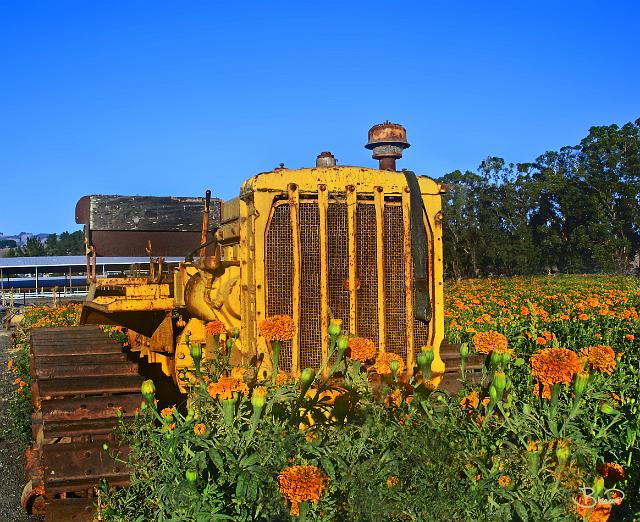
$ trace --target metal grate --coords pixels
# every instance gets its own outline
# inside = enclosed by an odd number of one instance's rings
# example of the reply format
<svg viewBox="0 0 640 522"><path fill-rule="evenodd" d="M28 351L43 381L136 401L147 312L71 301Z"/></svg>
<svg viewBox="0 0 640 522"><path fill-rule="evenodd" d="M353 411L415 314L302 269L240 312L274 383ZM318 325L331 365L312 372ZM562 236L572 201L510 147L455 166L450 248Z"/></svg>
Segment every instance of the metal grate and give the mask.
<svg viewBox="0 0 640 522"><path fill-rule="evenodd" d="M301 247L301 276L300 287L301 311L299 328L300 336L300 368L320 368L322 356L322 340L320 328L321 311L320 262L320 223L318 204L314 202L302 202L299 206L299 220Z"/></svg>
<svg viewBox="0 0 640 522"><path fill-rule="evenodd" d="M360 284L357 294L357 326L356 331L358 336L364 337L373 340L377 345L379 341L378 320L378 308L377 269L378 265L376 235L376 213L374 204L360 202L357 206L356 221L356 276Z"/></svg>
<svg viewBox="0 0 640 522"><path fill-rule="evenodd" d="M290 219L290 210L288 204L280 204L274 208L271 222L267 234L266 264L267 284L267 316L283 314L293 316L292 301L293 275L293 246L292 229ZM280 368L285 371L290 371L292 362L292 341L282 342L282 347L280 355Z"/></svg>
<svg viewBox="0 0 640 522"><path fill-rule="evenodd" d="M384 208L384 255L385 277L385 302L386 351L398 354L406 358L407 352L405 272L404 271L403 247L404 229L402 208L398 205L386 204Z"/></svg>
<svg viewBox="0 0 640 522"><path fill-rule="evenodd" d="M330 201L327 211L328 255L328 265L329 269L328 280L329 308L334 317L343 320L343 330L350 331L349 315L348 268L349 264L348 255L348 230L347 203Z"/></svg>

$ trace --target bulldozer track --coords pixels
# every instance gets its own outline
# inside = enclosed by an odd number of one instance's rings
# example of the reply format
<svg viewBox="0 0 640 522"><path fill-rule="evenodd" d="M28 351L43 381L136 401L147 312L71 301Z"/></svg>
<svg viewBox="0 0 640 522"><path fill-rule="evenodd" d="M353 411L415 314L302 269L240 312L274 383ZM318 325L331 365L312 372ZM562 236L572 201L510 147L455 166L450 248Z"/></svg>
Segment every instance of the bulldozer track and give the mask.
<svg viewBox="0 0 640 522"><path fill-rule="evenodd" d="M126 418L132 417L141 402L140 387L143 377L139 375L138 363L129 359L119 343L111 338L98 327L87 326L34 329L31 335L31 363L33 415L32 423L33 443L26 453L26 472L28 482L22 497L23 507L32 514L44 514L46 522L72 521L77 522L93 520L95 513L93 506L95 491L102 478L108 479L110 485L119 486L128 484L129 469L123 462L128 452L128 447L119 447L117 459L101 448L105 442L114 448L113 429L118 421L117 409Z"/></svg>
<svg viewBox="0 0 640 522"><path fill-rule="evenodd" d="M445 373L439 386L439 390L444 390L452 394L455 394L462 389L460 369L461 360L460 353L460 344L451 344L443 342L440 347L440 356L445 365ZM477 384L481 381L481 371L485 364L485 356L481 354L467 356L465 363L466 380L470 383Z"/></svg>

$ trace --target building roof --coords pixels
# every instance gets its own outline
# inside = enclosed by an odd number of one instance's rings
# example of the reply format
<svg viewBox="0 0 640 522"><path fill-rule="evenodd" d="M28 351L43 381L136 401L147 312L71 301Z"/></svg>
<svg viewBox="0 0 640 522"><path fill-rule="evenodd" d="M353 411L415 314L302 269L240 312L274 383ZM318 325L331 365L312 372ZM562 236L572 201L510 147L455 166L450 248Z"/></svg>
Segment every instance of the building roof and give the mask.
<svg viewBox="0 0 640 522"><path fill-rule="evenodd" d="M82 268L86 267L86 260L85 256L37 256L30 257L0 258L0 269L5 274L16 274L31 273L37 268L39 272L54 271L66 271L70 268ZM114 268L138 264L142 265L149 263L149 257L96 257L96 267ZM175 257L165 258L165 263L177 263L184 260L181 258Z"/></svg>

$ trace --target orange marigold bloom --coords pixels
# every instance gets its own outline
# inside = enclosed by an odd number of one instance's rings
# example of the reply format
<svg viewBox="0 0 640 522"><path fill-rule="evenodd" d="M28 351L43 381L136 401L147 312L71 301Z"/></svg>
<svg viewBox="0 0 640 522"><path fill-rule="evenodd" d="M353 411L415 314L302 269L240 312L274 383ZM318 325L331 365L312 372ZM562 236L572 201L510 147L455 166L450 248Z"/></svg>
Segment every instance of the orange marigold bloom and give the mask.
<svg viewBox="0 0 640 522"><path fill-rule="evenodd" d="M380 375L387 375L392 373L392 371L389 364L392 359L398 361L398 374L402 373L405 368L405 364L403 358L396 354L388 352L384 352L379 354L377 358L373 367L376 373Z"/></svg>
<svg viewBox="0 0 640 522"><path fill-rule="evenodd" d="M10 370L13 368L13 363L12 359L9 359L7 363L7 369Z"/></svg>
<svg viewBox="0 0 640 522"><path fill-rule="evenodd" d="M206 432L206 427L203 423L199 423L195 425L193 429L194 433L199 436L204 435Z"/></svg>
<svg viewBox="0 0 640 522"><path fill-rule="evenodd" d="M219 320L214 320L207 323L205 329L206 327L206 333L210 335L219 335L227 332L224 323Z"/></svg>
<svg viewBox="0 0 640 522"><path fill-rule="evenodd" d="M582 370L582 364L580 359L576 353L565 348L544 348L536 351L530 358L531 372L533 377L543 384L553 385L562 383L567 384L571 383L575 374Z"/></svg>
<svg viewBox="0 0 640 522"><path fill-rule="evenodd" d="M508 475L503 475L499 477L498 482L500 486L500 487L504 488L508 487L511 482L510 476Z"/></svg>
<svg viewBox="0 0 640 522"><path fill-rule="evenodd" d="M578 319L582 321L585 321L589 319L589 316L586 314L583 313L578 315Z"/></svg>
<svg viewBox="0 0 640 522"><path fill-rule="evenodd" d="M530 315L530 310L526 307L522 306L521 308L521 312L520 312L522 316L526 316Z"/></svg>
<svg viewBox="0 0 640 522"><path fill-rule="evenodd" d="M389 393L384 399L384 404L390 408L399 407L402 401L402 395L400 389L396 389Z"/></svg>
<svg viewBox="0 0 640 522"><path fill-rule="evenodd" d="M350 351L350 358L358 361L365 362L372 359L376 356L377 350L376 346L372 340L361 337L354 337L349 339L348 344Z"/></svg>
<svg viewBox="0 0 640 522"><path fill-rule="evenodd" d="M626 342L627 341L633 341L635 340L635 336L632 334L625 334L624 338Z"/></svg>
<svg viewBox="0 0 640 522"><path fill-rule="evenodd" d="M563 320L569 320L570 318L570 316L566 314L564 314L564 313L560 315L560 319Z"/></svg>
<svg viewBox="0 0 640 522"><path fill-rule="evenodd" d="M292 318L287 315L276 315L267 318L260 323L259 328L259 333L264 337L267 342L276 341L287 341L292 339L295 332L295 324Z"/></svg>
<svg viewBox="0 0 640 522"><path fill-rule="evenodd" d="M242 367L234 367L231 369L230 376L231 378L239 380L244 380L244 377L246 373L247 369Z"/></svg>
<svg viewBox="0 0 640 522"><path fill-rule="evenodd" d="M584 520L591 522L606 522L609 520L611 512L611 506L609 503L597 502L592 497L588 497L584 495L575 498L575 509L578 515Z"/></svg>
<svg viewBox="0 0 640 522"><path fill-rule="evenodd" d="M277 479L279 489L283 497L292 504L290 514L296 516L299 512L299 503L309 501L316 502L319 500L329 483L329 479L325 473L315 466L309 465L304 465L300 466L290 466L284 469L279 475Z"/></svg>
<svg viewBox="0 0 640 522"><path fill-rule="evenodd" d="M611 462L605 462L598 465L597 469L601 476L606 479L611 479L614 483L623 480L625 476L624 469L620 464Z"/></svg>
<svg viewBox="0 0 640 522"><path fill-rule="evenodd" d="M593 369L602 373L611 374L616 366L616 355L613 349L609 346L592 346L581 349L581 356L586 359L587 364Z"/></svg>
<svg viewBox="0 0 640 522"><path fill-rule="evenodd" d="M290 381L294 378L291 375L286 372L282 371L278 371L278 373L276 377L276 385L280 385Z"/></svg>
<svg viewBox="0 0 640 522"><path fill-rule="evenodd" d="M475 348L477 352L485 354L491 353L492 351L503 352L507 352L508 343L507 339L503 334L492 330L487 332L479 332L474 335L472 339Z"/></svg>
<svg viewBox="0 0 640 522"><path fill-rule="evenodd" d="M394 475L390 475L387 479L386 481L387 487L391 489L397 486L400 482L398 477Z"/></svg>
<svg viewBox="0 0 640 522"><path fill-rule="evenodd" d="M546 384L543 384L542 393L542 397L546 399L551 399L551 389L549 385L549 384L544 383ZM540 397L540 391L539 386L538 384L534 384L533 389L533 395L536 397Z"/></svg>
<svg viewBox="0 0 640 522"><path fill-rule="evenodd" d="M208 394L213 398L218 398L221 400L228 399L232 399L234 393L241 393L247 396L249 391L247 384L240 380L230 377L220 377L218 381L209 383L207 390Z"/></svg>
<svg viewBox="0 0 640 522"><path fill-rule="evenodd" d="M476 409L479 404L479 398L477 393L474 389L465 397L461 398L460 404L463 409Z"/></svg>
<svg viewBox="0 0 640 522"><path fill-rule="evenodd" d="M18 385L20 383L21 379L18 377L16 377L13 382L14 385Z"/></svg>
<svg viewBox="0 0 640 522"><path fill-rule="evenodd" d="M172 416L174 412L174 409L171 407L167 407L169 408L164 408L161 412L161 416L165 418L168 418Z"/></svg>
<svg viewBox="0 0 640 522"><path fill-rule="evenodd" d="M550 332L546 331L542 333L542 336L547 340L552 340L553 338L553 334Z"/></svg>
<svg viewBox="0 0 640 522"><path fill-rule="evenodd" d="M537 344L542 346L546 345L547 341L548 340L543 337L540 336L536 338L536 342Z"/></svg>

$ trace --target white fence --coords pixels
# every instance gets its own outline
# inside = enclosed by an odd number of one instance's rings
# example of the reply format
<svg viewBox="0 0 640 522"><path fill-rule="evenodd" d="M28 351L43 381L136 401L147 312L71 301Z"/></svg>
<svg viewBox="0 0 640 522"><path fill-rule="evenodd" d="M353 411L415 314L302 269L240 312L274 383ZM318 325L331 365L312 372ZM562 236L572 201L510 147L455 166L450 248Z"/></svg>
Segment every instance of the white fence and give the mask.
<svg viewBox="0 0 640 522"><path fill-rule="evenodd" d="M3 308L8 306L12 307L17 303L26 304L26 300L43 299L48 299L56 302L60 298L64 298L73 297L82 298L86 296L88 292L88 286L76 286L72 287L37 288L32 288L4 290L0 291L1 297L1 303Z"/></svg>

